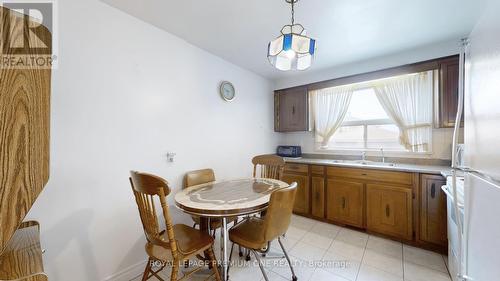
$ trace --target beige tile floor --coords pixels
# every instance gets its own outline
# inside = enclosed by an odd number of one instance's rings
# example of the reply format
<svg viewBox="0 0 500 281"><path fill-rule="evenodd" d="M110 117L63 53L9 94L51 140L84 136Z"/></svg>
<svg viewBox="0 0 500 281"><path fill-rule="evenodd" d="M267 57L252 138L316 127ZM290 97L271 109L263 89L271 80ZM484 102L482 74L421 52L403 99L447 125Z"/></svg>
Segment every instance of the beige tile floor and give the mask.
<svg viewBox="0 0 500 281"><path fill-rule="evenodd" d="M312 220L298 216L293 216L292 223L284 240L288 251L295 266L296 273L299 281L451 281L445 262L446 257L436 253L405 245L401 243L381 238L345 228ZM239 281L249 281L264 280L254 257L250 263L245 263L239 257L235 246L233 261L239 261L240 265L230 268L230 280ZM278 281L291 280L291 274L285 259L265 259L268 276L270 281ZM273 242L269 256L283 255L277 242ZM193 275L190 280L204 280L209 272L205 271ZM168 268L161 273L168 280ZM216 241L216 249L219 249L219 241ZM131 281L139 281L139 277Z"/></svg>

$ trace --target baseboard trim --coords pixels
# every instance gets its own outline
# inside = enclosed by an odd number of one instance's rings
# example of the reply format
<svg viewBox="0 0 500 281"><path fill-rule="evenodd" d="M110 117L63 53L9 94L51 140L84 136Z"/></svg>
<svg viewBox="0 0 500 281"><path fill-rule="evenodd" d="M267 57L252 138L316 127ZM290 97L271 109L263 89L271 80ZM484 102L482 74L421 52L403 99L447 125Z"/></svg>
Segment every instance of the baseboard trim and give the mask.
<svg viewBox="0 0 500 281"><path fill-rule="evenodd" d="M130 266L106 278L102 281L129 281L134 279L143 274L145 266L147 261L143 261L136 264Z"/></svg>

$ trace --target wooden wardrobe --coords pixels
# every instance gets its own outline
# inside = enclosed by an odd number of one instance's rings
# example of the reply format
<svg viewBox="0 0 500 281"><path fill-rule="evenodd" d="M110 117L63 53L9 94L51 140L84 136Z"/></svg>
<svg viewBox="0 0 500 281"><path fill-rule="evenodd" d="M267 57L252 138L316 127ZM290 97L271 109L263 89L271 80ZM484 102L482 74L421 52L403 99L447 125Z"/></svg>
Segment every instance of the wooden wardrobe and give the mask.
<svg viewBox="0 0 500 281"><path fill-rule="evenodd" d="M28 212L49 179L49 142L51 69L46 67L21 66L11 67L1 63L0 68L0 280L34 280L39 281L48 279L43 270L42 254L39 237L39 224L34 221L23 221ZM40 54L40 48L30 38L30 30L26 27L33 21L29 17L0 6L0 59L27 56L35 56ZM42 36L45 42L51 42L51 33L45 28L38 29L37 36ZM45 45L45 51L52 50L51 46Z"/></svg>

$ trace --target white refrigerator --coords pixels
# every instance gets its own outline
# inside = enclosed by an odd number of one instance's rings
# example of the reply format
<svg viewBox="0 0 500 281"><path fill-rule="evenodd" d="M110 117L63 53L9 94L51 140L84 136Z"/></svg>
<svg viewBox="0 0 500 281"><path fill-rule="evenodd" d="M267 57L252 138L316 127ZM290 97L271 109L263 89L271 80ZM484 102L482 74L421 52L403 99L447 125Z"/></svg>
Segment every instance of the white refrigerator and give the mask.
<svg viewBox="0 0 500 281"><path fill-rule="evenodd" d="M469 170L465 174L465 185L462 250L461 256L463 264L458 280L491 281L500 280L500 110L500 18L498 14L500 10L500 0L489 0L481 17L469 37L469 44L465 53L464 80L463 86L465 109L465 122L464 133L465 153L464 166Z"/></svg>

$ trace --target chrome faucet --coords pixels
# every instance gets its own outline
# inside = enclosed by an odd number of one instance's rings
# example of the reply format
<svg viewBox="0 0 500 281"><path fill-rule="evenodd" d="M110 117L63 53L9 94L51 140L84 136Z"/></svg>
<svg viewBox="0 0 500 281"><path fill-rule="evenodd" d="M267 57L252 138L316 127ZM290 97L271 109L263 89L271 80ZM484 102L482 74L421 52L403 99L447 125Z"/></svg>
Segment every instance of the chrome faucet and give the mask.
<svg viewBox="0 0 500 281"><path fill-rule="evenodd" d="M380 148L382 159L382 163L385 163L385 159L384 152L383 148Z"/></svg>
<svg viewBox="0 0 500 281"><path fill-rule="evenodd" d="M366 159L366 151L363 151L362 154L362 160L365 161Z"/></svg>

